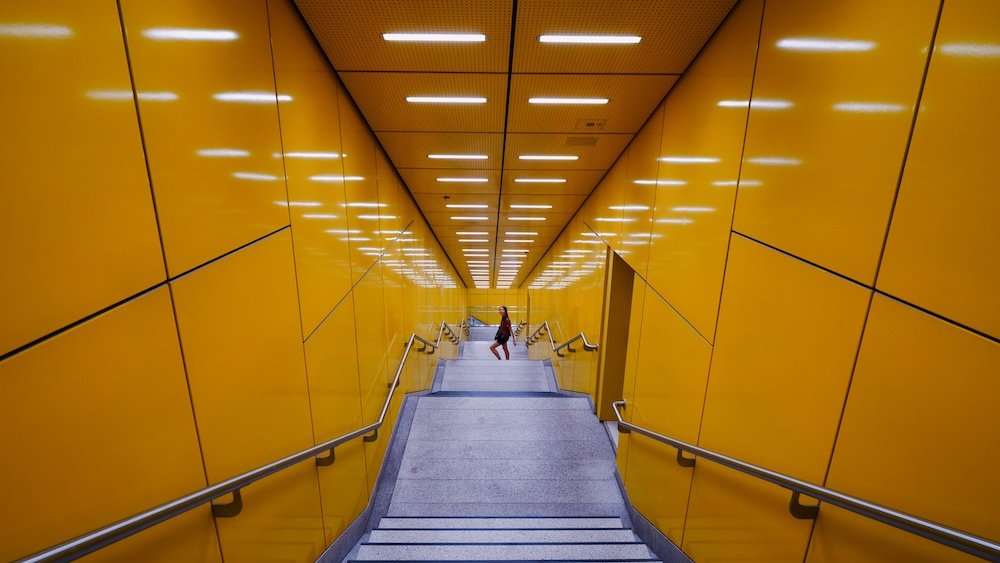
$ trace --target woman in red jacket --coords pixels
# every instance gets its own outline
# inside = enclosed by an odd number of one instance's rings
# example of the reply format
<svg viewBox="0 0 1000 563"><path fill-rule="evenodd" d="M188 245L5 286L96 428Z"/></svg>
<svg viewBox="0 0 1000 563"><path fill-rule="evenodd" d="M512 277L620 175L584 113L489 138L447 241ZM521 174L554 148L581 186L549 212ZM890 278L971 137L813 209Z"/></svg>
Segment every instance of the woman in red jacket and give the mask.
<svg viewBox="0 0 1000 563"><path fill-rule="evenodd" d="M490 350L497 359L501 359L499 354L496 350L497 346L502 346L507 360L510 360L510 353L507 346L507 340L513 338L513 345L516 346L516 337L513 332L511 323L506 306L500 306L499 311L501 315L501 320L500 325L495 337L495 342L490 346Z"/></svg>

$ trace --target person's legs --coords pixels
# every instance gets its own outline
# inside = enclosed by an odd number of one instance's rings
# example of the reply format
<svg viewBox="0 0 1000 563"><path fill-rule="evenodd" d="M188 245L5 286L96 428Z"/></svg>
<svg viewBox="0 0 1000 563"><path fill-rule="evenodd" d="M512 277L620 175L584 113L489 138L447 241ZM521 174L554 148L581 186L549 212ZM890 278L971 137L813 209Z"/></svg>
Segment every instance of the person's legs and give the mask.
<svg viewBox="0 0 1000 563"><path fill-rule="evenodd" d="M502 346L505 354L506 360L510 360L510 353L508 349L507 343L505 341ZM499 355L498 358L499 360Z"/></svg>
<svg viewBox="0 0 1000 563"><path fill-rule="evenodd" d="M496 351L496 347L500 344L497 342L495 342L490 346L490 350L496 358L497 360L501 359L498 352Z"/></svg>

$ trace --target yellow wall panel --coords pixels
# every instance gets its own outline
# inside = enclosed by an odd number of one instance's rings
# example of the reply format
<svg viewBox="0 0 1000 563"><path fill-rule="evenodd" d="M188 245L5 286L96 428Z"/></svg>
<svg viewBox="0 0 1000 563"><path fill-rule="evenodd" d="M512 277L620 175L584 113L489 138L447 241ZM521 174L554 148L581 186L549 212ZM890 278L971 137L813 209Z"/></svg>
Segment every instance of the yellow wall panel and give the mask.
<svg viewBox="0 0 1000 563"><path fill-rule="evenodd" d="M387 361L388 354L385 327L385 310L381 266L376 264L355 287L352 293L355 314L362 416L365 424L371 424L377 420L388 393L389 380ZM373 486L379 471L390 426L384 426L379 432L380 438L375 442L365 444L369 490Z"/></svg>
<svg viewBox="0 0 1000 563"><path fill-rule="evenodd" d="M682 550L695 561L764 561L778 563L802 562L813 521L794 519L787 509L791 492L777 486L707 461L699 461L696 466L691 491L690 505L685 526Z"/></svg>
<svg viewBox="0 0 1000 563"><path fill-rule="evenodd" d="M315 440L318 443L346 434L362 426L354 311L352 302L349 296L337 306L305 343L306 361L309 379L310 399ZM356 440L335 448L335 464L318 468L326 541L331 543L360 512L367 502L368 491L362 441Z"/></svg>
<svg viewBox="0 0 1000 563"><path fill-rule="evenodd" d="M775 0L766 5L741 177L754 180L756 185L740 185L734 230L869 285L873 283L901 167L939 4L938 0L898 0L875 3L859 0L822 4Z"/></svg>
<svg viewBox="0 0 1000 563"><path fill-rule="evenodd" d="M279 134L277 106L265 1L224 0L208 3L195 0L167 3L125 0L122 7L133 74L169 275L175 276L289 224L284 175ZM214 40L177 39L175 32L194 29L216 32Z"/></svg>
<svg viewBox="0 0 1000 563"><path fill-rule="evenodd" d="M996 392L996 374L1000 373L1000 344L881 295L875 295L865 332L827 483L832 488L913 515L988 538L1000 538L1000 491L993 484L1000 454L987 444L995 443L1000 421L1000 400ZM857 518L839 517L830 521L820 518L811 552L811 561L872 561L909 560L909 555L929 548L930 541L858 523ZM943 445L950 452L960 452L939 463L928 460L939 459ZM959 560L957 552L931 551L949 560Z"/></svg>
<svg viewBox="0 0 1000 563"><path fill-rule="evenodd" d="M40 550L200 489L206 484L168 289L159 288L1 362L0 367L0 445L8 462L0 465L0 559L8 560ZM159 560L168 561L171 555L187 560L218 559L213 522L201 511L185 524L130 540L123 551L150 549L162 542L177 544Z"/></svg>
<svg viewBox="0 0 1000 563"><path fill-rule="evenodd" d="M379 239L379 218L382 213L379 207L375 140L347 92L340 85L338 98L344 174L349 233L352 283L356 284L376 261L385 247Z"/></svg>
<svg viewBox="0 0 1000 563"><path fill-rule="evenodd" d="M632 403L635 398L635 391L637 360L641 333L641 325L643 318L644 302L646 297L647 285L641 277L635 276L633 280L632 302L630 309L630 324L635 328L630 328L626 354L625 369L623 381L622 398L628 403ZM616 456L618 470L622 477L627 476L628 454L631 438L630 434L619 434ZM626 409L623 415L625 420L631 422L634 409ZM635 502L631 497L633 492L629 491L630 499Z"/></svg>
<svg viewBox="0 0 1000 563"><path fill-rule="evenodd" d="M651 116L630 144L622 159L626 161L626 180L624 186L624 202L622 206L622 236L620 254L633 270L641 276L646 277L651 241L651 230L656 190L656 180L663 121L662 104Z"/></svg>
<svg viewBox="0 0 1000 563"><path fill-rule="evenodd" d="M290 233L287 229L171 282L190 385L209 482L215 483L310 446L313 442L301 331L299 321Z"/></svg>
<svg viewBox="0 0 1000 563"><path fill-rule="evenodd" d="M73 10L74 2L32 2L19 0L0 4L0 21L8 28L19 25L36 33L5 33L0 36L0 67L5 77L0 83L0 120L3 124L0 147L0 263L0 356L164 280L165 275L116 4L108 1L90 3L86 10Z"/></svg>
<svg viewBox="0 0 1000 563"><path fill-rule="evenodd" d="M315 561L323 551L325 544L317 478L317 468L313 461L304 461L242 489L243 509L238 517L216 519L224 560L229 563L236 562L282 561L306 563ZM219 502L225 501L230 497L223 497Z"/></svg>
<svg viewBox="0 0 1000 563"><path fill-rule="evenodd" d="M1000 269L995 258L1000 255L1000 230L995 215L1000 206L1000 190L996 189L1000 166L995 156L1000 148L996 133L1000 123L995 93L1000 86L1000 59L995 55L1000 36L995 22L1000 18L1000 4L986 0L945 3L903 177L878 282L879 289L996 337L1000 337Z"/></svg>
<svg viewBox="0 0 1000 563"><path fill-rule="evenodd" d="M284 161L289 201L296 203L289 208L293 233L296 271L301 303L303 332L308 336L351 288L349 238L341 153L340 125L337 104L339 85L335 76L324 66L317 69L301 70L301 59L310 60L320 56L291 2L270 2L269 9L275 53L276 84L281 91L294 99L295 103L284 103L279 107Z"/></svg>
<svg viewBox="0 0 1000 563"><path fill-rule="evenodd" d="M664 102L664 122L658 169L647 281L709 341L713 341L726 259L747 113L745 102L749 96L763 5L760 0L740 2Z"/></svg>
<svg viewBox="0 0 1000 563"><path fill-rule="evenodd" d="M734 234L731 244L716 343L712 360L700 445L813 483L822 482L833 445L871 293L867 289Z"/></svg>

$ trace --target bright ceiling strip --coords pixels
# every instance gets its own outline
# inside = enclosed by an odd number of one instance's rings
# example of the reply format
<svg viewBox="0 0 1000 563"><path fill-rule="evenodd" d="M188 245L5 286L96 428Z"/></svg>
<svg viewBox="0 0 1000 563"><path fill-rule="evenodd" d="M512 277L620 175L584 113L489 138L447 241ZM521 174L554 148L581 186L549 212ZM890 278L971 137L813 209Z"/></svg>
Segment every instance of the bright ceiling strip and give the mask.
<svg viewBox="0 0 1000 563"><path fill-rule="evenodd" d="M465 160L487 160L489 155L477 154L428 154L427 157L431 159L442 159Z"/></svg>
<svg viewBox="0 0 1000 563"><path fill-rule="evenodd" d="M486 38L485 34L471 33L384 33L382 36L385 41L404 42L484 42Z"/></svg>
<svg viewBox="0 0 1000 563"><path fill-rule="evenodd" d="M561 35L551 34L549 35L542 35L537 39L542 43L579 44L637 44L641 42L642 36L626 35Z"/></svg>
<svg viewBox="0 0 1000 563"><path fill-rule="evenodd" d="M514 181L516 183L565 183L567 180L564 178L515 178Z"/></svg>
<svg viewBox="0 0 1000 563"><path fill-rule="evenodd" d="M517 157L521 160L543 160L566 161L574 161L579 159L579 156L575 155L521 155Z"/></svg>
<svg viewBox="0 0 1000 563"><path fill-rule="evenodd" d="M609 102L609 98L559 98L535 97L527 99L530 104L559 105L604 105Z"/></svg>
<svg viewBox="0 0 1000 563"><path fill-rule="evenodd" d="M451 97L445 96L407 96L406 101L410 103L432 103L455 104L483 104L487 102L487 98L483 97L471 97L455 96Z"/></svg>

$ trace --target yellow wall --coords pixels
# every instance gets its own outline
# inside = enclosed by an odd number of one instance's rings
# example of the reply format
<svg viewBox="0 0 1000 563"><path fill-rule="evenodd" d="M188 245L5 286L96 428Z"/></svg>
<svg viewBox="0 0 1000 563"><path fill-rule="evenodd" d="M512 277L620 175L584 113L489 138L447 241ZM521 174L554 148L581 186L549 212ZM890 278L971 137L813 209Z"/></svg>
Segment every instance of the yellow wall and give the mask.
<svg viewBox="0 0 1000 563"><path fill-rule="evenodd" d="M637 424L781 472L995 540L1000 537L995 443L1000 422L1000 332L997 200L998 114L993 93L1000 85L996 3L988 0L805 3L788 0L742 0L528 279L533 321L550 320L560 341L584 328L602 304L586 300L604 271L552 270L570 248L618 252L636 272L625 374L626 417ZM635 435L622 435L617 460L634 506L697 561L966 561L960 553L836 508L822 505L818 521L795 520L787 511L790 492L702 460L689 470L674 462L676 450ZM579 362L555 359L562 386L591 393L589 382L578 377ZM547 358L538 344L532 355Z"/></svg>
<svg viewBox="0 0 1000 563"><path fill-rule="evenodd" d="M377 418L411 331L433 340L441 320L456 324L468 306L461 281L289 0L152 3L132 0L80 3L17 1L0 5L0 24L26 24L29 32L0 34L4 135L0 136L0 234L6 242L0 252L0 447L8 461L0 466L0 560L23 556L350 431ZM395 400L378 442L342 445L332 467L305 462L244 489L244 512L236 518L214 520L206 505L94 555L96 560L236 561L262 558L310 562L366 507L401 400ZM406 366L401 392L428 388L436 357L453 357L456 348L446 343L439 355L415 354ZM173 40L156 37L160 29L218 30L216 40Z"/></svg>

